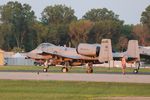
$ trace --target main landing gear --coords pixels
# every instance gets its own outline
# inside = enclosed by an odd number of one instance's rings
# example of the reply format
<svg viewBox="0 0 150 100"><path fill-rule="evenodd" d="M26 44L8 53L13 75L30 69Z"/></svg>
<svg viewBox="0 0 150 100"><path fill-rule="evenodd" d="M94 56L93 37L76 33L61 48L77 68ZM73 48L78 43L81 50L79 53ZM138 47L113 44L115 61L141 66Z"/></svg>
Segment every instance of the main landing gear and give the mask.
<svg viewBox="0 0 150 100"><path fill-rule="evenodd" d="M86 73L93 73L93 63L87 63L86 68Z"/></svg>
<svg viewBox="0 0 150 100"><path fill-rule="evenodd" d="M93 69L94 68L88 67L86 71L86 73L93 73Z"/></svg>
<svg viewBox="0 0 150 100"><path fill-rule="evenodd" d="M68 66L69 68L70 63L69 65L69 62L65 62L64 65L64 67L62 67L61 72L65 73L69 71Z"/></svg>
<svg viewBox="0 0 150 100"><path fill-rule="evenodd" d="M47 72L48 70L48 68L43 68L43 72Z"/></svg>
<svg viewBox="0 0 150 100"><path fill-rule="evenodd" d="M86 66L86 73L93 73L93 63L87 63ZM64 67L62 67L61 72L66 73L69 71L69 64L70 66L69 62L65 62L64 65ZM47 72L49 67L49 66L46 65L45 67L44 65L43 72Z"/></svg>
<svg viewBox="0 0 150 100"><path fill-rule="evenodd" d="M139 72L140 66L140 61L137 61L135 64L136 67L133 71L134 74L137 74Z"/></svg>
<svg viewBox="0 0 150 100"><path fill-rule="evenodd" d="M68 72L68 68L66 67L62 67L61 71L64 73Z"/></svg>

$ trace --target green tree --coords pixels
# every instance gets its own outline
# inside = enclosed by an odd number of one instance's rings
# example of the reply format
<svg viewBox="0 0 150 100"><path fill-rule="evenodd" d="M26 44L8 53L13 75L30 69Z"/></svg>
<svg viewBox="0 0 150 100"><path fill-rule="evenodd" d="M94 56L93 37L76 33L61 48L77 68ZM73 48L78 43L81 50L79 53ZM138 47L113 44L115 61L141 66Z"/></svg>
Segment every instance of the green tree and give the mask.
<svg viewBox="0 0 150 100"><path fill-rule="evenodd" d="M35 34L37 35L35 35L36 39L35 41L37 46L39 44L46 41L44 40L47 39L48 35L48 31L49 31L48 27L41 22L37 21L33 24L32 29L33 29Z"/></svg>
<svg viewBox="0 0 150 100"><path fill-rule="evenodd" d="M80 42L87 42L88 38L88 35L93 25L93 23L89 20L78 20L80 21L75 21L70 24L69 29L69 35L71 39L71 44L72 42L73 46L77 46Z"/></svg>
<svg viewBox="0 0 150 100"><path fill-rule="evenodd" d="M44 9L42 13L42 17L41 20L43 24L47 27L48 27L48 32L46 32L44 41L49 42L56 44L63 45L68 43L69 39L68 30L69 32L69 24L73 21L77 19L75 15L74 14L74 10L69 7L68 7L64 5L57 5L53 6L48 6Z"/></svg>
<svg viewBox="0 0 150 100"><path fill-rule="evenodd" d="M150 44L150 5L145 9L146 10L142 12L141 17L141 21L143 25L142 24L143 30L143 32L142 33L140 32L142 34L144 35L142 36L146 35L146 38L143 39L147 42L145 45Z"/></svg>
<svg viewBox="0 0 150 100"><path fill-rule="evenodd" d="M10 40L10 35L9 34L11 30L11 25L7 24L5 24L1 23L0 26L0 48L8 48L6 49L10 48L10 42L9 44Z"/></svg>
<svg viewBox="0 0 150 100"><path fill-rule="evenodd" d="M135 39L138 39L139 40L139 44L143 46L145 46L150 44L149 38L150 39L150 35L149 34L147 34L148 32L146 31L147 29L146 27L144 27L144 25L141 24L138 24L133 27L133 35L134 35ZM146 28L146 29L145 29Z"/></svg>
<svg viewBox="0 0 150 100"><path fill-rule="evenodd" d="M133 25L123 25L120 29L120 31L121 29L120 34L118 38L118 44L117 42L116 47L119 51L123 51L127 50L128 40L135 39L135 37L132 32L133 32Z"/></svg>
<svg viewBox="0 0 150 100"><path fill-rule="evenodd" d="M13 37L10 38L14 38L11 40L15 41L15 44L12 46L14 47L27 49L28 47L26 48L25 46L26 44L31 45L29 44L32 39L30 40L25 40L29 38L27 37L31 37L33 36L31 31L31 27L35 20L34 11L31 10L31 6L30 6L27 4L23 4L23 5L20 3L16 1L17 2L13 2L11 1L9 2L5 5L0 6L0 10L1 18L0 20L2 24L3 25L8 28L9 28L9 31L5 30L5 33L2 34L6 34L7 33Z"/></svg>
<svg viewBox="0 0 150 100"><path fill-rule="evenodd" d="M141 21L143 25L145 25L150 28L150 6L149 6L145 9L146 10L142 12L141 17ZM150 30L150 29L149 28L149 30Z"/></svg>
<svg viewBox="0 0 150 100"><path fill-rule="evenodd" d="M134 37L132 33L133 31L133 27L135 26L131 25L123 25L121 29L121 33L123 37L125 37L130 40L130 39L134 39Z"/></svg>
<svg viewBox="0 0 150 100"><path fill-rule="evenodd" d="M94 22L94 25L90 32L89 37L90 37L88 41L92 43L95 42L100 43L102 38L108 38L112 39L112 44L115 46L117 46L119 39L119 38L121 34L121 29L123 26L123 21L121 20L119 20L119 16L112 11L107 9L108 8L104 8L100 9L92 9L86 13L83 17L83 19L85 19L90 20Z"/></svg>
<svg viewBox="0 0 150 100"><path fill-rule="evenodd" d="M117 49L121 52L123 52L127 50L128 42L129 39L126 37L122 35L118 38L118 42L119 42L117 45Z"/></svg>
<svg viewBox="0 0 150 100"><path fill-rule="evenodd" d="M53 24L68 23L69 23L73 20L76 20L76 16L74 14L74 10L69 7L68 7L64 5L56 5L54 6L48 6L43 10L42 15L42 22L48 25Z"/></svg>
<svg viewBox="0 0 150 100"><path fill-rule="evenodd" d="M117 42L119 37L120 37L121 29L122 25L119 24L121 23L116 21L110 20L104 20L102 21L96 22L90 32L89 37L90 37L89 40L91 43L96 42L96 43L100 43L103 38L108 38L112 39L113 46L114 44L115 46Z"/></svg>
<svg viewBox="0 0 150 100"><path fill-rule="evenodd" d="M120 17L113 12L113 11L106 9L108 8L103 8L101 9L92 9L86 13L83 17L83 19L91 20L91 21L95 22L103 20L110 20L121 21L117 18Z"/></svg>

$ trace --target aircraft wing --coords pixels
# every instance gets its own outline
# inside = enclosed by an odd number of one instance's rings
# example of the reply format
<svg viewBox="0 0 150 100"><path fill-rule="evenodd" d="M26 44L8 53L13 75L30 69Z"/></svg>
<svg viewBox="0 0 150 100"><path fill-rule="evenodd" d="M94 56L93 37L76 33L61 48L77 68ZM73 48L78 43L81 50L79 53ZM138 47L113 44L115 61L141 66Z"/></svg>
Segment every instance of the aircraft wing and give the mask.
<svg viewBox="0 0 150 100"><path fill-rule="evenodd" d="M93 57L89 57L82 55L80 55L76 53L76 50L71 48L72 49L67 51L67 48L66 50L62 50L62 52L52 51L47 50L43 50L43 52L53 55L65 58L75 59L79 59L90 60L97 60L92 58Z"/></svg>

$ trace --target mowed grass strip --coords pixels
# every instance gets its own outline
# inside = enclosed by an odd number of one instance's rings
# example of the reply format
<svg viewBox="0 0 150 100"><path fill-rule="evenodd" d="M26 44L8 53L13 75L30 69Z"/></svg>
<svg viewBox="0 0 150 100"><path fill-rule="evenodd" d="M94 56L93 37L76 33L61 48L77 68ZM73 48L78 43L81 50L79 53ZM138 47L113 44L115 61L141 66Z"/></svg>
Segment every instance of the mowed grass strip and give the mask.
<svg viewBox="0 0 150 100"><path fill-rule="evenodd" d="M120 97L131 96L143 96L150 97L150 84L145 84L125 83L111 83L91 82L78 82L58 81L33 81L15 80L0 80L0 100L85 100L89 99L88 100L105 97L112 97L116 96Z"/></svg>
<svg viewBox="0 0 150 100"><path fill-rule="evenodd" d="M5 70L10 71L43 71L43 66L0 66L0 71L7 71ZM118 72L116 73L121 73L121 68L117 68L115 67L111 68L101 67L93 67L94 73L114 73ZM84 67L71 67L73 68L69 68L69 73L84 73L86 72L86 68ZM61 71L61 67L55 66L50 66L48 70L49 72L53 72L60 73ZM150 73L150 68L142 68L138 71L143 73L145 73L143 72ZM128 73L132 73L134 68L127 68L126 71Z"/></svg>
<svg viewBox="0 0 150 100"><path fill-rule="evenodd" d="M34 71L35 70L44 70L42 68L44 67L40 66L0 66L0 70L5 70L18 71L25 70L23 71L32 70Z"/></svg>

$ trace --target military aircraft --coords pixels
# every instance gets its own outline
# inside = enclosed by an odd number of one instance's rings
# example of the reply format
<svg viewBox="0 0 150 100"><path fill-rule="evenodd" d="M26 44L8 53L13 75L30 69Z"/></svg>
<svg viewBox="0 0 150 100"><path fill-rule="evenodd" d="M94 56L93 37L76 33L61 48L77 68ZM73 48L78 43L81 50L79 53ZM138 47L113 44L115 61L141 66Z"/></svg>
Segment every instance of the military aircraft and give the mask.
<svg viewBox="0 0 150 100"><path fill-rule="evenodd" d="M120 60L124 55L126 58L127 63L130 63L135 65L135 68L133 72L136 73L138 73L139 69L141 65L140 62L140 54L139 50L138 41L136 40L129 40L128 44L127 51L123 52L119 52L113 53L113 60Z"/></svg>
<svg viewBox="0 0 150 100"><path fill-rule="evenodd" d="M80 43L77 48L72 48L68 47L58 46L48 43L43 43L38 46L38 47L27 54L28 57L37 61L41 61L45 62L45 66L46 65L43 70L45 72L47 72L48 68L48 65L55 65L57 64L64 65L64 67L62 67L62 72L67 72L68 70L68 66L73 66L89 64L89 65L86 72L91 73L93 72L93 68L89 66L92 64L98 64L111 61L111 60L118 59L119 59L123 56L121 55L126 55L130 61L136 62L139 61L138 51L137 50L136 46L138 46L138 42L134 40L129 41L128 49L127 52L121 53L112 53L112 49L111 40L109 39L102 39L101 44L94 44ZM118 54L118 56L115 55ZM136 52L133 52L134 51Z"/></svg>
<svg viewBox="0 0 150 100"><path fill-rule="evenodd" d="M73 66L82 65L88 63L96 64L97 63L101 63L112 60L113 59L112 54L111 40L109 39L103 39L101 45L99 44L92 44L80 43L77 48L72 48L68 47L58 46L48 43L43 43L38 46L38 47L27 54L28 57L34 59L38 62L39 61L43 61L48 62L49 65L55 65L57 64L64 65L66 66L62 68L63 73L68 71L68 65ZM44 67L43 71L47 72L48 67ZM89 72L91 72L94 70L91 68L89 68Z"/></svg>
<svg viewBox="0 0 150 100"><path fill-rule="evenodd" d="M143 59L147 62L150 62L150 46L145 47L147 46L139 46L139 50L141 59Z"/></svg>

